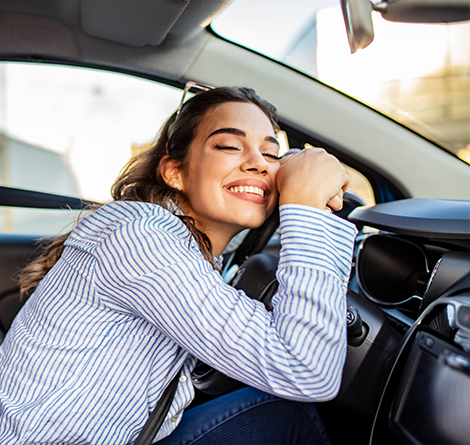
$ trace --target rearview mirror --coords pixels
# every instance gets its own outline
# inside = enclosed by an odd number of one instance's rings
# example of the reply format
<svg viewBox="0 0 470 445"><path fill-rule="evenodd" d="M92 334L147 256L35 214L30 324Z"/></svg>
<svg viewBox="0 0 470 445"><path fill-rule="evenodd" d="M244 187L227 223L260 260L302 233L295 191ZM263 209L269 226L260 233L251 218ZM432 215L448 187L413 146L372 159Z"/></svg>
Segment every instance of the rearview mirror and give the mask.
<svg viewBox="0 0 470 445"><path fill-rule="evenodd" d="M386 0L372 6L376 11L380 12L384 19L396 22L421 23L446 23L470 20L470 4L469 0Z"/></svg>
<svg viewBox="0 0 470 445"><path fill-rule="evenodd" d="M354 54L358 49L362 49L368 46L374 40L374 32L371 15L372 13L372 3L368 0L341 0L341 5L349 42L351 54Z"/></svg>
<svg viewBox="0 0 470 445"><path fill-rule="evenodd" d="M374 31L372 21L372 10L380 12L383 18L389 21L413 23L446 23L470 20L470 5L469 0L387 0L380 3L373 3L369 0L341 0L342 11L346 27L350 49L352 54L358 50L367 47L374 40Z"/></svg>

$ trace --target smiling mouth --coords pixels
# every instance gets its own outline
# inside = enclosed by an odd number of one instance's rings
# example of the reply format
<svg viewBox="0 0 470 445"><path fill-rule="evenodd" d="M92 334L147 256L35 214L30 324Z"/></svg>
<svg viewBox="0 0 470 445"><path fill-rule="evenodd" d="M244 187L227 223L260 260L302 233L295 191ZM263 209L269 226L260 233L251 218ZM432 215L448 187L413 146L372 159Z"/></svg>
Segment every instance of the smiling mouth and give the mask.
<svg viewBox="0 0 470 445"><path fill-rule="evenodd" d="M262 189L258 187L252 186L234 186L236 187L232 187L228 188L229 191L235 193L250 193L258 195L262 197L266 196L265 195L265 191Z"/></svg>

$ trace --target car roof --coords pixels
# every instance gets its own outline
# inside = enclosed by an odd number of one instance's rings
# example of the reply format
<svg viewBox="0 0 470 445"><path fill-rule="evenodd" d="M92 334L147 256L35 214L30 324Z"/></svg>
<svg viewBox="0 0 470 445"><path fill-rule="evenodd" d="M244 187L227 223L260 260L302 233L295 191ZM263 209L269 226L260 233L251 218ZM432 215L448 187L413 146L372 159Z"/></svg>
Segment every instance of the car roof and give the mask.
<svg viewBox="0 0 470 445"><path fill-rule="evenodd" d="M36 20L40 17L44 18L44 22L60 24L78 39L83 34L104 39L108 41L135 47L141 47L146 45L157 46L171 41L179 43L193 37L209 24L211 20L233 0L142 0L130 2L106 0L43 0L39 2L34 0L2 0L0 7L3 16L25 20L34 15Z"/></svg>
<svg viewBox="0 0 470 445"><path fill-rule="evenodd" d="M108 0L97 2L93 0L3 0L0 4L0 52L3 57L24 58L31 60L55 60L68 61L89 65L96 65L112 67L123 70L137 71L176 80L184 73L192 59L204 45L205 40L203 31L212 18L224 8L232 0L191 0L193 1L143 0L136 2L119 2Z"/></svg>

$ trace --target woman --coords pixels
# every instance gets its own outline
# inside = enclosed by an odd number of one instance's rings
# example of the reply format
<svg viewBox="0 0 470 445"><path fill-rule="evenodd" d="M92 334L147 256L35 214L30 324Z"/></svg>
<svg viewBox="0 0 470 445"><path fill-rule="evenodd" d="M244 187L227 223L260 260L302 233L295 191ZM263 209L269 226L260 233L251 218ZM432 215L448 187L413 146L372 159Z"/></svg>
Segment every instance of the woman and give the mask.
<svg viewBox="0 0 470 445"><path fill-rule="evenodd" d="M333 399L339 388L345 355L345 295L355 233L353 225L332 215L328 209L339 209L349 180L338 161L321 149L309 149L280 162L275 109L247 88L218 88L197 94L167 121L155 146L129 163L113 186L113 201L82 219L66 240L58 239L38 262L24 274L23 288L37 287L14 322L0 351L0 444L124 444L133 442L168 384L181 369L181 377L170 411L156 438L164 443L314 443L328 440L311 402ZM243 229L259 227L280 201L282 248L277 276L280 290L273 300L273 312L222 282L217 260L232 237ZM182 414L195 395L189 377L197 359L251 386Z"/></svg>

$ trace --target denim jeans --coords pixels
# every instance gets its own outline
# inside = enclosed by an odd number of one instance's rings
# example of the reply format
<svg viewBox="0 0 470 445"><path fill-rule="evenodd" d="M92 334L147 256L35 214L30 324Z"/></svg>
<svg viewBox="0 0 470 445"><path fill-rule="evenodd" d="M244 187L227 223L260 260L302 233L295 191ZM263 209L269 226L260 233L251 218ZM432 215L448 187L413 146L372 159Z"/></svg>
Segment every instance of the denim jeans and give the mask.
<svg viewBox="0 0 470 445"><path fill-rule="evenodd" d="M185 412L179 425L171 435L158 442L159 445L268 445L293 444L330 444L329 439L322 422L313 404L290 401L248 387L233 392L197 406Z"/></svg>

